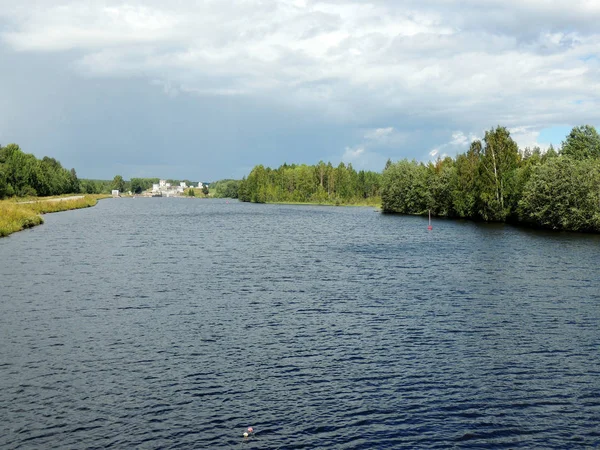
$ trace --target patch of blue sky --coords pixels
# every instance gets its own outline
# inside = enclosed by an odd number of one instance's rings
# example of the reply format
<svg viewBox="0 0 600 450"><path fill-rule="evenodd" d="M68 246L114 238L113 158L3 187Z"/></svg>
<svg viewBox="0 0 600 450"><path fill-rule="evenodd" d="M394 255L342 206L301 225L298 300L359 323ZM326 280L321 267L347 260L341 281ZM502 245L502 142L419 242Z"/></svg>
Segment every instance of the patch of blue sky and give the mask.
<svg viewBox="0 0 600 450"><path fill-rule="evenodd" d="M551 144L556 147L556 146L560 146L570 132L573 126L567 125L559 125L542 129L539 134L537 141L541 144Z"/></svg>

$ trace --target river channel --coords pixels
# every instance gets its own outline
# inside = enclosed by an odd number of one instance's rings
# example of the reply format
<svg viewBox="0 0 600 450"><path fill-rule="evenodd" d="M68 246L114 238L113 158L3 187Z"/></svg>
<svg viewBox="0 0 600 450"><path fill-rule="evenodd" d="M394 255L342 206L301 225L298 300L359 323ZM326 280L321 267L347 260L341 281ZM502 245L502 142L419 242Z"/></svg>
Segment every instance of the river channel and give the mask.
<svg viewBox="0 0 600 450"><path fill-rule="evenodd" d="M547 232L462 221L435 220L429 232L426 218L386 215L367 208L243 204L232 200L158 198L104 199L94 208L46 215L44 225L0 239L0 448L372 449L457 448L584 448L600 446L600 236ZM254 427L247 439L241 435L248 426Z"/></svg>

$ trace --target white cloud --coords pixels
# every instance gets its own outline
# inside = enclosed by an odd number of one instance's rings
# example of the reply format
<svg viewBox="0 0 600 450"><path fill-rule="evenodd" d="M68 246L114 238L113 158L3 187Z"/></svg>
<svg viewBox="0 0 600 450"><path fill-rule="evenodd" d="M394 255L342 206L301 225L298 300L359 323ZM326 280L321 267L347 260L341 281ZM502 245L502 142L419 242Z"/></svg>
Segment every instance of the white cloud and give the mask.
<svg viewBox="0 0 600 450"><path fill-rule="evenodd" d="M72 56L72 68L87 76L110 77L142 77L157 81L167 95L255 96L261 103L275 103L312 112L361 130L366 154L376 146L402 146L415 123L438 130L457 129L483 130L499 124L511 127L528 127L529 132L518 136L524 142L534 142L535 132L554 123L600 123L600 30L600 2L573 0L567 9L562 2L539 0L409 0L402 2L379 0L367 3L356 0L180 0L172 3L165 0L24 0L18 1L0 0L0 38L3 44L18 52L63 52ZM438 154L451 153L468 145L471 135L457 132L444 144L429 143Z"/></svg>
<svg viewBox="0 0 600 450"><path fill-rule="evenodd" d="M523 126L509 129L510 134L513 139L518 145L520 149L528 148L539 147L543 151L547 150L550 144L539 143L538 141L540 133L536 128Z"/></svg>
<svg viewBox="0 0 600 450"><path fill-rule="evenodd" d="M365 148L361 147L356 148L346 147L345 152L343 156L343 161L349 161L351 162L357 160L360 156L365 154Z"/></svg>
<svg viewBox="0 0 600 450"><path fill-rule="evenodd" d="M379 141L383 140L390 136L394 131L394 127L387 127L385 128L379 128L367 130L364 136L364 138L368 140Z"/></svg>
<svg viewBox="0 0 600 450"><path fill-rule="evenodd" d="M432 149L428 154L430 158L451 156L453 157L457 154L466 152L472 141L473 142L479 138L474 134L470 132L467 136L463 131L456 131L452 133L450 140Z"/></svg>

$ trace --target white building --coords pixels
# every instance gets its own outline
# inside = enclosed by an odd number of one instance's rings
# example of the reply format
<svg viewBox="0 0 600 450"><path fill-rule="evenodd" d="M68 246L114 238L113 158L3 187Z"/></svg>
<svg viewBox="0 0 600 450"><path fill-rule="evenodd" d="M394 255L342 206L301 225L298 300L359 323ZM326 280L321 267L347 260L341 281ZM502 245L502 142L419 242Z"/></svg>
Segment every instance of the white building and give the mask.
<svg viewBox="0 0 600 450"><path fill-rule="evenodd" d="M159 182L159 186L162 187L167 187L167 185L166 180L162 180L162 178Z"/></svg>
<svg viewBox="0 0 600 450"><path fill-rule="evenodd" d="M152 187L152 191L153 193L161 191L160 190L160 185L158 184L153 184Z"/></svg>
<svg viewBox="0 0 600 450"><path fill-rule="evenodd" d="M119 190L112 190L112 196L115 197L119 197Z"/></svg>
<svg viewBox="0 0 600 450"><path fill-rule="evenodd" d="M203 187L203 183L201 182L198 183L198 188L202 189L201 188Z"/></svg>

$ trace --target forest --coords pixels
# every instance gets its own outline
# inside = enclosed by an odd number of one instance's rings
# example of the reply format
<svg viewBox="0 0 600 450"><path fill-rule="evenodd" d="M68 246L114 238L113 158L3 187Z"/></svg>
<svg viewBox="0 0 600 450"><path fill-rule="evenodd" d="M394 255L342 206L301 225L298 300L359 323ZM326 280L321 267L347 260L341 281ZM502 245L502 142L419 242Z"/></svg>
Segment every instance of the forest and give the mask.
<svg viewBox="0 0 600 450"><path fill-rule="evenodd" d="M238 192L238 197L241 201L261 203L270 202L286 202L334 204L379 204L382 177L381 173L361 170L357 172L350 164L340 163L337 167L333 167L331 163L320 162L316 165L293 165L284 164L276 169L266 168L261 165L254 167L250 174L239 183Z"/></svg>
<svg viewBox="0 0 600 450"><path fill-rule="evenodd" d="M0 199L15 196L46 196L80 192L80 183L74 169L68 170L62 167L59 161L49 157L38 159L32 154L25 154L17 144L10 144L4 147L0 146Z"/></svg>
<svg viewBox="0 0 600 450"><path fill-rule="evenodd" d="M551 146L544 152L539 147L520 149L507 128L499 126L486 131L483 139L473 141L467 151L453 158L449 156L425 163L406 159L395 162L388 161L382 173L363 171L356 172L350 164L341 163L336 167L321 161L315 166L286 164L274 169L258 165L238 184L237 198L247 202L300 202L334 204L380 203L384 213L397 213L419 215L431 214L438 217L459 218L490 222L507 222L549 229L594 232L600 232L600 137L593 126L585 125L573 128L558 151Z"/></svg>
<svg viewBox="0 0 600 450"><path fill-rule="evenodd" d="M573 128L558 151L551 147L544 153L538 148L520 150L505 127L497 127L486 132L482 141L477 140L472 143L466 153L460 154L455 158L447 157L427 164L404 160L388 164L383 172L382 191L382 208L384 212L411 214L426 214L429 210L433 216L460 218L493 222L509 222L550 229L595 232L600 231L600 137L594 127L587 125Z"/></svg>

